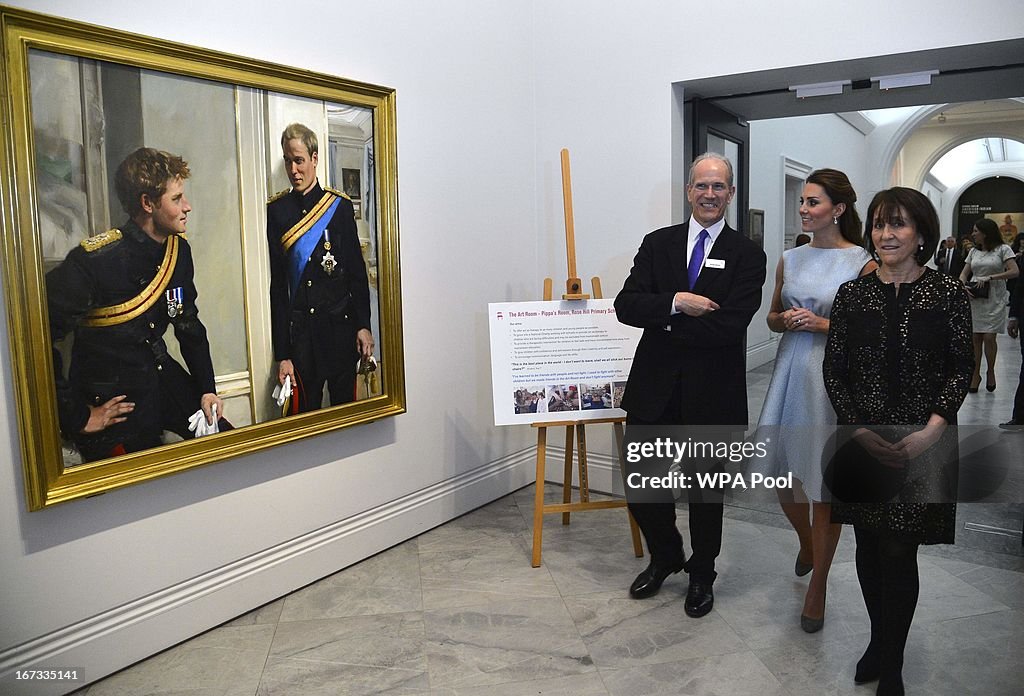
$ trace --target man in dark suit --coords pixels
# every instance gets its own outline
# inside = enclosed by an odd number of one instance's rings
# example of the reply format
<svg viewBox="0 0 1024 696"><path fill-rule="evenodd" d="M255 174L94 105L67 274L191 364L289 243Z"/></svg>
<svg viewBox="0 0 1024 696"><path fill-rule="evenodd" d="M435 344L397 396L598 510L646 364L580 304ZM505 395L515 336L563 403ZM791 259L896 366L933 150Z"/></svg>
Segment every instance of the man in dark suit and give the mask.
<svg viewBox="0 0 1024 696"><path fill-rule="evenodd" d="M964 263L964 256L957 247L956 240L951 236L944 240L937 251L935 257L935 262L938 270L942 273L958 278L963 267Z"/></svg>
<svg viewBox="0 0 1024 696"><path fill-rule="evenodd" d="M1015 395L1012 415L1010 420L998 426L1002 429L1019 432L1024 432L1024 332L1020 331L1021 322L1024 322L1024 282L1018 280L1010 300L1010 304L1008 328L1008 334L1014 338L1019 338L1021 343L1022 361L1019 380Z"/></svg>
<svg viewBox="0 0 1024 696"><path fill-rule="evenodd" d="M645 329L634 358L623 401L628 427L650 425L733 426L743 429L748 423L744 342L746 329L761 303L761 292L766 276L766 256L760 247L726 224L723 217L735 192L731 162L720 154L706 153L693 162L686 191L692 214L686 223L656 230L645 237L614 307L621 322ZM675 505L668 493L657 502L629 502L629 509L643 531L651 557L650 565L636 579L629 590L634 599L654 596L667 576L686 568L690 581L684 608L691 617L705 616L713 606L714 565L721 546L723 503L701 502L699 490L689 489L689 511L692 557L686 562L681 536L675 525Z"/></svg>
<svg viewBox="0 0 1024 696"><path fill-rule="evenodd" d="M273 350L275 359L279 361L278 378L282 385L289 376L298 389L298 412L315 410L321 407L324 385L328 387L331 406L354 401L357 360L371 358L375 344L370 328L369 286L350 199L342 191L321 188L317 180L318 144L315 132L297 122L286 127L281 140L286 170L293 188L278 193L267 202L267 228L271 278L270 293Z"/></svg>
<svg viewBox="0 0 1024 696"><path fill-rule="evenodd" d="M190 171L187 163L178 155L143 146L126 157L115 173L115 190L128 218L120 227L87 238L45 277L60 424L64 436L74 441L86 462L160 446L164 429L189 439L189 418L199 408L211 427L218 420L222 431L231 427L223 417L223 402L216 393L215 376L206 329L199 317L191 248L184 235L191 206L183 190ZM171 325L187 370L170 355L164 336ZM73 333L69 374L65 378L60 342Z"/></svg>

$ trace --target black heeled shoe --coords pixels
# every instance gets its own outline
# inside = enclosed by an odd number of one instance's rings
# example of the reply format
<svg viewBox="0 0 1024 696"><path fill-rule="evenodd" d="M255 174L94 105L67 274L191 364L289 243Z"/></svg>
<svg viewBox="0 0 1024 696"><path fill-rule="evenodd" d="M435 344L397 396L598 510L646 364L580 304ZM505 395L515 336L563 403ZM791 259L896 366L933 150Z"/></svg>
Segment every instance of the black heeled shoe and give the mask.
<svg viewBox="0 0 1024 696"><path fill-rule="evenodd" d="M825 621L825 617L824 612L821 618L812 618L802 613L800 617L800 624L803 631L807 633L816 633L822 629Z"/></svg>
<svg viewBox="0 0 1024 696"><path fill-rule="evenodd" d="M990 383L986 382L986 390L989 392L994 392L996 389L996 382L994 381Z"/></svg>
<svg viewBox="0 0 1024 696"><path fill-rule="evenodd" d="M869 644L864 654L857 663L854 678L855 684L863 684L872 682L880 679L881 669L881 661L877 651Z"/></svg>
<svg viewBox="0 0 1024 696"><path fill-rule="evenodd" d="M880 677L878 685L876 688L876 696L905 696L905 689L901 674L898 673L894 675L884 675Z"/></svg>
<svg viewBox="0 0 1024 696"><path fill-rule="evenodd" d="M795 564L794 572L797 577L802 577L813 571L813 563L805 563L801 561L798 552L798 555Z"/></svg>

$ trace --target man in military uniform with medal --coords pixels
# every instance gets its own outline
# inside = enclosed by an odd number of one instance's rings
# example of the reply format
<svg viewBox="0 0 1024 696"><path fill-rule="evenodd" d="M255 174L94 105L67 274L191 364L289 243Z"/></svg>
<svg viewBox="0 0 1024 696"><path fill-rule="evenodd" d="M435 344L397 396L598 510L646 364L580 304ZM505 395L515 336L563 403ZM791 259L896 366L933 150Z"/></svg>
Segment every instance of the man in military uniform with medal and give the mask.
<svg viewBox="0 0 1024 696"><path fill-rule="evenodd" d="M281 140L285 166L292 187L270 198L267 208L267 227L271 278L270 291L273 349L278 365L278 381L283 385L287 377L297 387L298 413L320 409L326 383L331 406L354 401L357 361L371 358L375 344L370 328L369 284L355 225L353 205L344 192L320 187L316 174L318 143L315 133L302 124L293 123L284 130Z"/></svg>
<svg viewBox="0 0 1024 696"><path fill-rule="evenodd" d="M214 373L206 331L198 316L192 252L183 235L191 207L184 193L184 181L190 174L187 163L179 156L150 148L139 148L119 165L114 183L120 203L130 218L120 227L86 239L46 276L47 296L60 424L64 436L74 441L86 462L161 445L164 429L189 439L189 417L200 408L211 428L217 419L221 430L232 427L222 417L223 403L216 393ZM172 324L188 372L169 355L163 336ZM64 376L62 354L56 345L73 332L69 376Z"/></svg>

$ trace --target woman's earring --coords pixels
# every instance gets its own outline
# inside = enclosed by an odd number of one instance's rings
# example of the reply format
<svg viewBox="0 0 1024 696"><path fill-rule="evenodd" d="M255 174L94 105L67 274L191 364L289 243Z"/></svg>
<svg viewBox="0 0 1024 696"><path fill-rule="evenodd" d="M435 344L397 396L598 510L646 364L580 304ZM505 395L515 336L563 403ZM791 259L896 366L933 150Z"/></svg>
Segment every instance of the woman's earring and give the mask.
<svg viewBox="0 0 1024 696"><path fill-rule="evenodd" d="M838 218L839 217L835 216L833 218L833 224L838 225Z"/></svg>

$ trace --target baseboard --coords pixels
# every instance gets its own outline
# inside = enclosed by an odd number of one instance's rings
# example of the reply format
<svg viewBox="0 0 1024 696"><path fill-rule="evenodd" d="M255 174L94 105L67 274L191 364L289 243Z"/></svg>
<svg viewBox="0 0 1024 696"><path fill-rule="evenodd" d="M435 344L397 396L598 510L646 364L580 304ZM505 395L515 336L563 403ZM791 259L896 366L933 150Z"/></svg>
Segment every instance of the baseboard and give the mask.
<svg viewBox="0 0 1024 696"><path fill-rule="evenodd" d="M533 482L535 471L535 448L530 447L366 512L350 517L191 579L0 652L0 693L11 696L67 693L95 681L446 522ZM76 669L83 679L75 683L15 679L15 671L28 669Z"/></svg>
<svg viewBox="0 0 1024 696"><path fill-rule="evenodd" d="M624 489L617 459L611 455L587 451L589 491L624 497ZM554 483L562 484L564 468L564 447L554 447L548 446L546 450L545 467L546 471L545 480ZM578 465L574 458L573 467L573 485L578 487Z"/></svg>
<svg viewBox="0 0 1024 696"><path fill-rule="evenodd" d="M771 336L768 339L755 345L748 345L746 352L746 367L748 371L761 366L775 359L779 342L775 337Z"/></svg>

